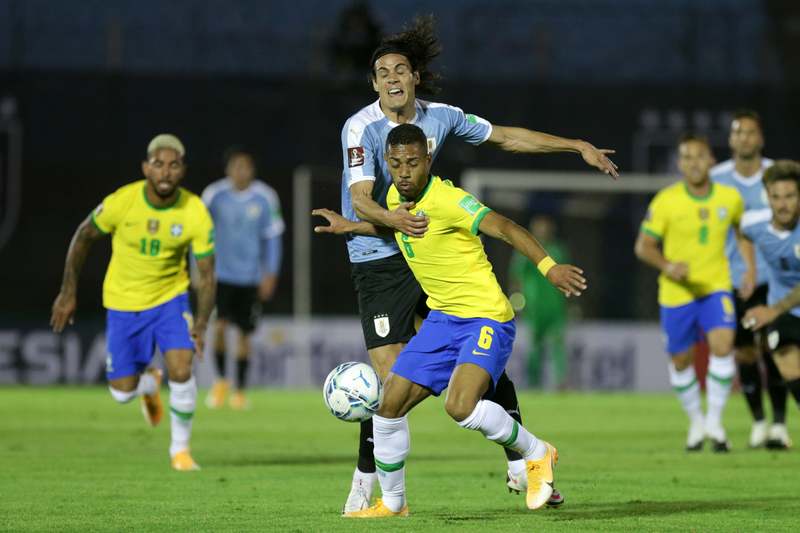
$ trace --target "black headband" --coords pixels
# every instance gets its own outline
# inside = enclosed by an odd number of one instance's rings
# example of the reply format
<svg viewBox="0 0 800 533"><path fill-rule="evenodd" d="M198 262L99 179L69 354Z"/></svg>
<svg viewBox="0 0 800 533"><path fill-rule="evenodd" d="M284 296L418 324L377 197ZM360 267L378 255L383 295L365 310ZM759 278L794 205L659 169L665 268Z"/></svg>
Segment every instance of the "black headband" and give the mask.
<svg viewBox="0 0 800 533"><path fill-rule="evenodd" d="M386 55L393 54L397 54L405 56L413 65L413 60L412 55L408 49L402 46L396 45L389 45L385 47L381 47L380 51L373 61L372 68L374 68L377 61L382 57Z"/></svg>

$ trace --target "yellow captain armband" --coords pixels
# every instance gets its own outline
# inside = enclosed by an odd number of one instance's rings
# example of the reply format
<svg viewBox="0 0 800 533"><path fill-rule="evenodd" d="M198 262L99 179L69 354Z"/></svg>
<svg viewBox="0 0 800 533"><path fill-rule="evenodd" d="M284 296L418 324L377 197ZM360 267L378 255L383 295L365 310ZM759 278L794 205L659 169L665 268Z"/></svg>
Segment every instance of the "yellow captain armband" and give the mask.
<svg viewBox="0 0 800 533"><path fill-rule="evenodd" d="M550 256L546 256L537 266L540 272L545 276L546 276L550 269L557 264Z"/></svg>

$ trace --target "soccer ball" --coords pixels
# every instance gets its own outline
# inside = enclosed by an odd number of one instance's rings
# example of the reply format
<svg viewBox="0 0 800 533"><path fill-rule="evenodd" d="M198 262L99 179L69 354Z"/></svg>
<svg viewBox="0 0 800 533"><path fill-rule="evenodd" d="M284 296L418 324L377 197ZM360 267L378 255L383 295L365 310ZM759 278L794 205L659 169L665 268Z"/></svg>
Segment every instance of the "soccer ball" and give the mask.
<svg viewBox="0 0 800 533"><path fill-rule="evenodd" d="M372 367L366 364L357 362L349 362L340 365L333 369L326 379L323 390L323 394L326 405L337 418L349 422L362 422L370 418L377 413L383 398L383 384L379 376Z"/></svg>

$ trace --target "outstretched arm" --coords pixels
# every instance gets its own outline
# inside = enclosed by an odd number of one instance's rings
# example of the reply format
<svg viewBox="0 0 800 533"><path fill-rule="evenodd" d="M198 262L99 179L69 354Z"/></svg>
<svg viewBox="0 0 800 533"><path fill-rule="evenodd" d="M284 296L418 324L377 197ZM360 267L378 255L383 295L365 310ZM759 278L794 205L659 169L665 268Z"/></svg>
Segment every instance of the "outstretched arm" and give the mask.
<svg viewBox="0 0 800 533"><path fill-rule="evenodd" d="M78 227L71 241L68 251L61 289L52 307L52 312L50 324L55 332L61 332L67 323L73 324L76 304L77 283L82 267L91 244L105 235L92 222L90 214Z"/></svg>
<svg viewBox="0 0 800 533"><path fill-rule="evenodd" d="M192 334L192 339L195 343L196 352L198 359L202 361L203 352L205 341L205 333L208 321L215 304L216 290L215 261L215 254L197 259L197 265L200 276L200 280L197 287L197 318L191 330Z"/></svg>
<svg viewBox="0 0 800 533"><path fill-rule="evenodd" d="M393 236L393 229L383 226L377 226L369 222L354 222L347 219L332 210L326 209L316 209L312 211L312 215L317 216L322 216L329 222L330 226L316 226L313 230L317 233L330 233L339 235L349 233L377 236ZM413 202L406 202L399 207L407 209L413 206Z"/></svg>
<svg viewBox="0 0 800 533"><path fill-rule="evenodd" d="M553 264L547 253L530 233L507 218L492 211L486 214L480 223L479 230L489 236L509 243L537 266L548 263L552 266L548 269L540 268L551 283L568 297L572 294L580 296L582 290L586 290L585 279L580 275L584 272L576 266Z"/></svg>
<svg viewBox="0 0 800 533"><path fill-rule="evenodd" d="M495 125L491 134L486 142L500 148L505 151L517 153L538 153L571 152L580 153L586 162L617 180L617 166L605 155L615 153L615 150L598 149L586 142L579 140L572 140L522 128L499 126Z"/></svg>

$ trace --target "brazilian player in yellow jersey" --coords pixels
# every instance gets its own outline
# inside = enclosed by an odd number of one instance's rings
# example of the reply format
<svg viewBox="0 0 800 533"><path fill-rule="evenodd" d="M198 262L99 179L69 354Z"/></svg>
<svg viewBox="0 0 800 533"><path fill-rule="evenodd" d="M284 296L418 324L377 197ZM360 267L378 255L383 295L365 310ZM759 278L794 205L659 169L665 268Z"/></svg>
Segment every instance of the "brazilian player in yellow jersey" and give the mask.
<svg viewBox="0 0 800 533"><path fill-rule="evenodd" d="M428 229L423 238L409 239L400 231L393 231L405 258L426 294L431 311L418 332L399 354L386 381L383 401L378 414L373 417L375 456L383 498L372 508L343 515L355 517L403 516L409 514L405 496L404 463L410 447L406 413L431 394L438 395L447 387L445 409L461 426L481 432L490 440L521 453L526 462L528 479L527 506L535 510L546 504L553 492L553 470L557 457L555 447L531 434L498 405L484 399L491 396L511 352L516 330L512 310L495 277L478 235L479 231L509 243L537 265L546 277L567 296L580 294L586 287L581 269L567 265L556 265L539 244L527 231L483 205L471 195L444 180L429 174L431 159L425 133L417 125L403 124L392 129L387 138L385 158L393 181L386 200L390 209L402 204L411 212L429 217ZM313 213L325 216L332 226L316 228L318 232L377 234L384 230L366 222L350 222L327 210L318 210Z"/></svg>
<svg viewBox="0 0 800 533"><path fill-rule="evenodd" d="M171 436L170 453L173 468L180 470L199 470L188 451L198 386L192 373L192 360L195 353L202 358L206 325L214 305L216 286L214 263L214 233L212 220L200 197L178 186L186 171L184 160L185 150L178 137L164 133L153 139L147 148L147 160L141 164L145 179L128 185L107 196L78 228L70 244L61 290L53 306L51 324L56 332L62 331L67 322L72 323L76 307L77 281L90 244L108 234L112 234L112 254L103 286L103 301L107 311L107 375L111 394L119 403L127 403L140 394L145 421L154 426L160 422L163 412L160 396L161 370L154 368L147 370L157 345L164 355L169 373ZM191 248L196 258L201 280L198 287L198 318L193 321L187 293L189 282L186 266L187 251Z"/></svg>
<svg viewBox="0 0 800 533"><path fill-rule="evenodd" d="M691 422L686 444L687 451L701 451L705 438L710 439L714 451L725 452L731 448L722 421L722 413L727 402L736 369L732 348L737 325L728 261L725 254L725 242L731 227L735 230L739 247L748 264L741 283L740 295L746 299L755 287L755 266L752 260L752 244L743 237L738 227L744 210L744 202L737 189L710 180L709 170L715 163L707 138L699 134L687 133L679 141L679 167L686 179L664 189L653 199L641 228L635 247L635 253L640 260L660 270L659 285L659 299L662 328L666 351L671 359L669 365L670 382ZM694 366L694 346L698 338L698 329L705 333L711 355L706 379L707 413L703 415L699 385Z"/></svg>

